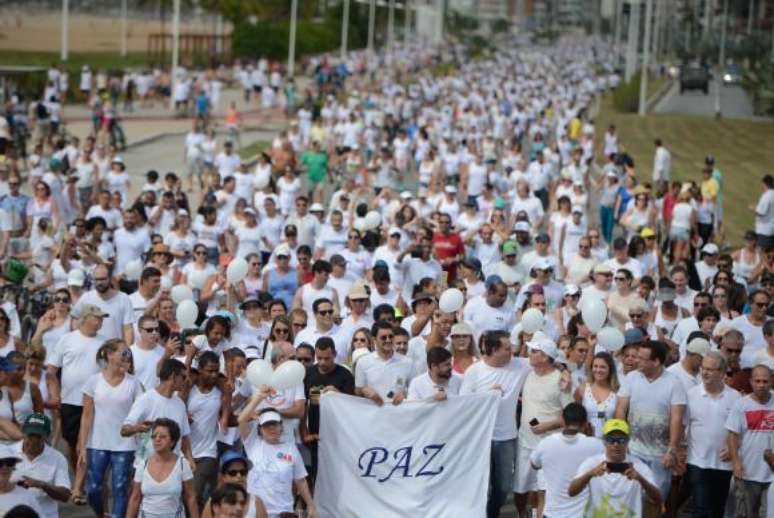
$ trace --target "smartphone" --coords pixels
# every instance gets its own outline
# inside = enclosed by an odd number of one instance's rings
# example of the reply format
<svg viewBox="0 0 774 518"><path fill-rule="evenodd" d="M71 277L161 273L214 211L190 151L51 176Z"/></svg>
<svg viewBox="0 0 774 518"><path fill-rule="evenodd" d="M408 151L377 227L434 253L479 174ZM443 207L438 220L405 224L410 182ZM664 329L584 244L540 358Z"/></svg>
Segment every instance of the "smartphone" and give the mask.
<svg viewBox="0 0 774 518"><path fill-rule="evenodd" d="M620 463L606 463L608 473L619 473L623 474L631 465L631 463L622 462Z"/></svg>
<svg viewBox="0 0 774 518"><path fill-rule="evenodd" d="M537 418L533 418L529 423L531 426L535 426L539 424L539 422Z"/></svg>

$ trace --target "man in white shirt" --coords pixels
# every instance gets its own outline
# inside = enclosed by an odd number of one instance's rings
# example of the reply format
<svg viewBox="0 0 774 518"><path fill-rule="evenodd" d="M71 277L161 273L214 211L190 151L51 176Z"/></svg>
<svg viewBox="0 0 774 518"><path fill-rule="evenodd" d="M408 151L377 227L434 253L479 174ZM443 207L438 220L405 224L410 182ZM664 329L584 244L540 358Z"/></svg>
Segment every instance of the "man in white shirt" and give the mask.
<svg viewBox="0 0 774 518"><path fill-rule="evenodd" d="M654 157L653 170L653 179L654 183L661 181L669 182L671 178L671 154L663 144L661 139L656 139L655 144L656 148Z"/></svg>
<svg viewBox="0 0 774 518"><path fill-rule="evenodd" d="M688 285L688 274L686 269L681 265L677 265L671 269L670 274L672 282L675 284L675 290L676 296L674 302L679 306L689 311L694 311L694 298L698 292L692 289Z"/></svg>
<svg viewBox="0 0 774 518"><path fill-rule="evenodd" d="M630 271L635 281L642 277L642 267L638 260L628 256L628 245L625 239L618 237L613 242L613 257L606 261L606 264L610 267L614 274L620 269L626 269Z"/></svg>
<svg viewBox="0 0 774 518"><path fill-rule="evenodd" d="M756 206L751 208L755 213L755 231L758 236L759 245L763 248L772 243L772 236L774 236L774 176L767 174L762 178L763 187L763 191Z"/></svg>
<svg viewBox="0 0 774 518"><path fill-rule="evenodd" d="M516 410L518 397L530 369L527 358L514 358L507 331L490 331L485 334L483 340L483 360L475 363L466 370L460 390L461 395L491 391L495 392L500 401L492 440L489 480L490 489L487 505L487 518L497 518L508 495L512 490L516 464Z"/></svg>
<svg viewBox="0 0 774 518"><path fill-rule="evenodd" d="M116 259L115 272L122 275L128 263L133 260L138 259L150 249L151 245L150 235L145 227L138 226L139 216L137 212L134 208L130 208L123 212L124 225L115 231L113 240L116 252Z"/></svg>
<svg viewBox="0 0 774 518"><path fill-rule="evenodd" d="M375 345L375 350L360 359L355 370L355 394L368 399L381 406L386 401L391 401L393 405L398 405L405 399L407 384L414 376L413 364L410 359L395 352L393 342L393 327L391 323L382 320L375 323L372 329Z"/></svg>
<svg viewBox="0 0 774 518"><path fill-rule="evenodd" d="M694 264L695 265L703 290L709 289L709 285L717 272L718 272L718 265L719 249L717 245L713 243L706 243L701 250L702 260Z"/></svg>
<svg viewBox="0 0 774 518"><path fill-rule="evenodd" d="M598 516L624 516L639 517L643 516L643 499L650 508L660 509L662 499L650 468L635 456L628 454L628 446L631 435L630 428L626 421L619 419L610 419L603 426L603 437L605 450L603 454L589 457L578 468L577 472L568 489L568 495L574 497L579 495L585 503L583 518L592 518Z"/></svg>
<svg viewBox="0 0 774 518"><path fill-rule="evenodd" d="M723 355L716 351L709 351L702 359L701 370L702 384L696 386L688 391L686 412L687 422L686 434L688 443L687 468L687 479L690 485L693 498L694 511L697 516L716 516L722 518L726 505L732 471L726 441L726 433L725 424L732 408L741 397L739 393L724 383L724 378L728 364Z"/></svg>
<svg viewBox="0 0 774 518"><path fill-rule="evenodd" d="M233 143L230 141L225 141L223 151L218 154L215 159L215 166L219 173L222 182L227 176L233 176L240 164L241 158L233 152Z"/></svg>
<svg viewBox="0 0 774 518"><path fill-rule="evenodd" d="M139 282L139 286L137 290L129 296L133 309L135 320L146 314L153 313L160 300L161 290L161 271L154 267L150 266L143 269Z"/></svg>
<svg viewBox="0 0 774 518"><path fill-rule="evenodd" d="M686 392L699 384L701 380L699 375L702 359L710 350L709 337L701 331L694 331L688 336L685 356L679 361L669 366L666 370L676 376L681 382Z"/></svg>
<svg viewBox="0 0 774 518"><path fill-rule="evenodd" d="M425 353L428 370L413 379L410 383L407 400L427 400L444 401L449 395L454 396L458 395L463 378L452 371L452 355L447 349L440 347L433 347Z"/></svg>
<svg viewBox="0 0 774 518"><path fill-rule="evenodd" d="M753 366L752 360L757 355L758 351L767 347L766 341L763 336L763 327L768 318L766 312L771 300L769 294L764 290L756 290L749 295L750 313L746 315L742 315L732 320L731 326L741 332L744 337L744 348L740 360L741 368L749 368Z"/></svg>
<svg viewBox="0 0 774 518"><path fill-rule="evenodd" d="M736 487L737 516L755 517L761 515L761 509L766 499L766 493L774 479L774 455L772 451L772 433L771 424L774 420L774 400L771 389L772 372L767 366L759 365L752 368L750 382L753 392L737 400L732 407L725 425L728 432L728 449L733 467ZM769 516L771 509L771 501L768 505Z"/></svg>
<svg viewBox="0 0 774 518"><path fill-rule="evenodd" d="M131 301L128 295L113 288L111 284L110 272L107 266L100 265L95 268L93 276L94 289L83 294L73 309L73 314L78 316L86 305L93 305L102 309L106 319L100 333L106 338L122 338L127 344L133 343L133 333L134 312Z"/></svg>
<svg viewBox="0 0 774 518"><path fill-rule="evenodd" d="M541 470L546 485L543 515L547 517L563 517L582 516L585 504L584 498L580 496L570 497L567 491L577 471L577 467L590 457L604 454L604 444L597 438L588 436L583 433L587 427L587 413L582 404L574 402L566 405L562 412L563 429L561 433L553 434L541 441L530 457L530 463L533 470Z"/></svg>
<svg viewBox="0 0 774 518"><path fill-rule="evenodd" d="M672 468L676 465L678 448L683 434L683 418L686 402L685 390L677 377L665 370L664 365L667 355L667 346L662 341L647 341L638 348L639 370L630 372L624 379L619 390L615 418L629 421L631 428L631 453L652 470L662 500L666 499L670 491L672 478ZM655 513L655 509L648 510Z"/></svg>
<svg viewBox="0 0 774 518"><path fill-rule="evenodd" d="M145 390L151 390L157 386L159 382L157 374L157 369L159 362L165 357L165 347L160 343L159 322L156 317L149 315L144 315L139 318L137 325L138 331L138 339L131 347L134 370L134 375L142 385ZM177 344L171 343L171 345L179 345Z"/></svg>
<svg viewBox="0 0 774 518"><path fill-rule="evenodd" d="M505 303L508 297L508 287L498 275L491 275L486 280L486 293L471 299L466 303L464 310L464 320L473 325L476 341L484 332L495 330L510 331L516 323L515 314Z"/></svg>

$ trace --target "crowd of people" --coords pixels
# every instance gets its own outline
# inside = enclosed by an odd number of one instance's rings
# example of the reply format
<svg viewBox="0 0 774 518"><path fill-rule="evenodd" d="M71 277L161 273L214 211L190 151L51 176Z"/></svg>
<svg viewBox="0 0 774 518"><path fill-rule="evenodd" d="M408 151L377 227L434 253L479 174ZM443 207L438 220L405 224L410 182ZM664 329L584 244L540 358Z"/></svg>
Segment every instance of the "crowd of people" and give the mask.
<svg viewBox="0 0 774 518"><path fill-rule="evenodd" d="M24 335L15 301L4 301L0 315L0 515L27 507L39 516L55 517L62 502L89 505L97 516L273 517L317 514L313 493L318 467L320 397L333 390L389 406L488 391L500 399L491 446L487 517L496 518L511 494L519 517L634 516L768 516L774 465L774 402L770 396L774 348L774 177L765 175L752 229L740 250L728 249L723 222L723 174L712 155L692 182L673 182L668 142L656 141L651 180L649 165L634 162L613 127L597 129L593 119L599 94L617 85L613 51L597 40L568 39L551 48L503 49L484 59L469 59L462 48L450 53L454 72L435 76L427 65L441 60L439 50L412 45L372 57L337 89L321 88L319 104L299 104L292 120L253 165L239 158L234 143L196 125L186 137L178 171L148 171L141 189L134 188L125 162L115 149L100 147L96 134L41 144L27 169L10 159L0 166L0 251L5 289L20 284L51 297L29 337ZM248 383L246 367L259 358L277 366L296 360L307 368L303 384L282 391ZM601 300L608 307L607 324L623 334L622 347L603 346L584 309ZM177 286L188 286L199 312L194 328L179 325ZM438 302L451 287L464 294L460 309L446 313ZM239 75L246 96L264 94L248 66ZM521 315L534 308L544 316L542 329L526 331ZM234 259L246 260L248 273L233 283L227 268Z"/></svg>

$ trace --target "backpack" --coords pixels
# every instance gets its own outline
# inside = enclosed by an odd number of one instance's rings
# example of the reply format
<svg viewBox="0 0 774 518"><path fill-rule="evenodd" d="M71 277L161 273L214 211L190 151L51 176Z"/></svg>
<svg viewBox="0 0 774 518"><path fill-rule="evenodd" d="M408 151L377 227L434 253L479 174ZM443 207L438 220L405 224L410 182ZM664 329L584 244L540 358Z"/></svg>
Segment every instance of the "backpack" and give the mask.
<svg viewBox="0 0 774 518"><path fill-rule="evenodd" d="M37 106L36 107L36 117L40 120L49 118L49 111L43 102L38 102Z"/></svg>

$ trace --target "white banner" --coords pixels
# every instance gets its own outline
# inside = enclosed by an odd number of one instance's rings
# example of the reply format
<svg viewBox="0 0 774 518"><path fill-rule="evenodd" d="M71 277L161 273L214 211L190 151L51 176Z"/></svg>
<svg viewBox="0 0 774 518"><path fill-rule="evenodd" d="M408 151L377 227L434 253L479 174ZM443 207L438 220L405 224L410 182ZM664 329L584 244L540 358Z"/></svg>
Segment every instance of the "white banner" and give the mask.
<svg viewBox="0 0 774 518"><path fill-rule="evenodd" d="M477 394L450 398L442 402L405 402L397 407L389 404L379 407L369 400L340 394L326 394L321 399L319 462L315 499L321 518L355 518L372 517L387 518L412 516L454 518L485 517L490 463L490 447L498 401L496 394Z"/></svg>

